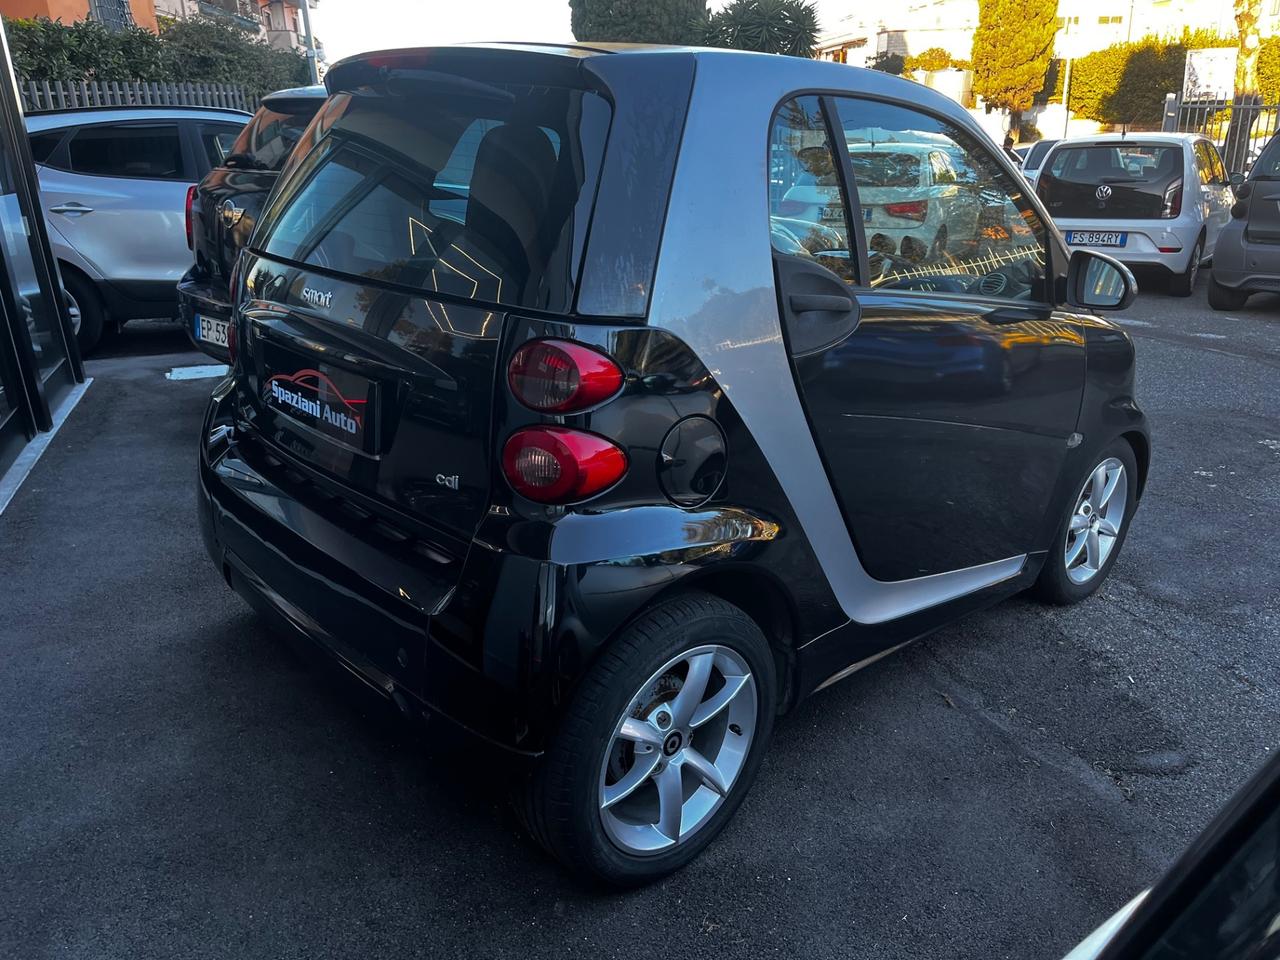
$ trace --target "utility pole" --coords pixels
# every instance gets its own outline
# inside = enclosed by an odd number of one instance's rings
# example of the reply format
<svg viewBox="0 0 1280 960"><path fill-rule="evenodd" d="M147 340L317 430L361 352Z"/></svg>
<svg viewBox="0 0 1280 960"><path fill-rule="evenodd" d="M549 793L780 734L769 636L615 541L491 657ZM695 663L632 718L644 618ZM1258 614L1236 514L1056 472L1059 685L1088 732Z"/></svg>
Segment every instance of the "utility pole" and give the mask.
<svg viewBox="0 0 1280 960"><path fill-rule="evenodd" d="M319 84L318 62L309 13L310 0L299 0L305 34L304 40L311 84Z"/></svg>

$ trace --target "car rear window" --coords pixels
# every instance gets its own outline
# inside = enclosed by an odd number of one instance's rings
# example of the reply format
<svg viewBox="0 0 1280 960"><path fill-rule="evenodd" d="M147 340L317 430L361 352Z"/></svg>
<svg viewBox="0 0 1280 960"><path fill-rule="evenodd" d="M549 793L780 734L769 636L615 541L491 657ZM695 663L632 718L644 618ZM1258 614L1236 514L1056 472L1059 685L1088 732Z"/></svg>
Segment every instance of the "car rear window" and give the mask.
<svg viewBox="0 0 1280 960"><path fill-rule="evenodd" d="M263 107L254 116L241 132L229 154L252 158L252 166L257 169L277 171L281 169L314 115L316 110L301 112L279 112ZM321 105L318 100L315 105L317 109Z"/></svg>
<svg viewBox="0 0 1280 960"><path fill-rule="evenodd" d="M1033 170L1038 168L1053 145L1059 141L1053 140L1041 140L1034 144L1029 151L1024 162L1024 170Z"/></svg>
<svg viewBox="0 0 1280 960"><path fill-rule="evenodd" d="M1183 154L1181 145L1146 145L1135 143L1076 146L1068 146L1055 152L1048 172L1054 178L1068 183L1089 184L1148 184L1167 183L1183 173Z"/></svg>
<svg viewBox="0 0 1280 960"><path fill-rule="evenodd" d="M907 187L920 185L920 159L919 155L896 152L863 151L851 146L850 158L856 183L860 187Z"/></svg>
<svg viewBox="0 0 1280 960"><path fill-rule="evenodd" d="M610 115L608 103L596 94L562 86L491 85L489 95L426 98L388 95L350 96L325 117L327 131L319 145L291 170L255 246L271 256L344 275L474 300L554 309L567 300L598 174Z"/></svg>
<svg viewBox="0 0 1280 960"><path fill-rule="evenodd" d="M1256 161L1250 173L1251 178L1268 180L1275 179L1280 179L1280 136L1275 136L1268 143Z"/></svg>

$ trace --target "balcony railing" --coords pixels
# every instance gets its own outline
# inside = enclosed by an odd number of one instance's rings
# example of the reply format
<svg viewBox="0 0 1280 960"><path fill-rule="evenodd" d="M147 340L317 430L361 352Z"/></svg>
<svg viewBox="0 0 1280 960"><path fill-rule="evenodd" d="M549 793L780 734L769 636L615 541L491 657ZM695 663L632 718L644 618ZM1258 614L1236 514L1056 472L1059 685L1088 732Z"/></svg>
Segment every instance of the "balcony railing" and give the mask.
<svg viewBox="0 0 1280 960"><path fill-rule="evenodd" d="M248 29L258 30L263 26L259 4L254 0L200 0L199 5L201 14L208 16L221 17L229 17Z"/></svg>

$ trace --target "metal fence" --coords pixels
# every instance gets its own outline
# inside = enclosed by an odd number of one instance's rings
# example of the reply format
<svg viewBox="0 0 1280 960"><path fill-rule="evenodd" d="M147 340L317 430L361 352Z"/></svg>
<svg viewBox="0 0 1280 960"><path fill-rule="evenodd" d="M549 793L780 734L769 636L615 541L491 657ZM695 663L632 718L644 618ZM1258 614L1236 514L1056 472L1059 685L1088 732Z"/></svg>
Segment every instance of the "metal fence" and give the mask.
<svg viewBox="0 0 1280 960"><path fill-rule="evenodd" d="M43 81L22 80L19 84L24 112L28 113L92 107L147 106L197 106L227 108L252 112L257 106L261 96L237 85L221 83L163 83L99 81L87 82Z"/></svg>
<svg viewBox="0 0 1280 960"><path fill-rule="evenodd" d="M1171 94L1166 106L1163 130L1168 131L1201 133L1217 144L1230 173L1245 173L1268 140L1276 133L1280 119L1280 104L1234 104L1227 100L1193 101L1181 102ZM1234 136L1228 136L1233 120L1245 129Z"/></svg>

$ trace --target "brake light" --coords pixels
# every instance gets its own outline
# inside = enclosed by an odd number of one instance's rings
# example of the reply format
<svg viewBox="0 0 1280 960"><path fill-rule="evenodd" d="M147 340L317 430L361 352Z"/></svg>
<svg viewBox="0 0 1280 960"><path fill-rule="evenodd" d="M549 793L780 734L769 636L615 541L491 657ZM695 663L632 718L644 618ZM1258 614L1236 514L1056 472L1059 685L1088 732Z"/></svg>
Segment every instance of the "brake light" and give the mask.
<svg viewBox="0 0 1280 960"><path fill-rule="evenodd" d="M188 187L185 204L185 228L187 245L189 249L193 249L194 243L193 208L197 190L197 185L192 185Z"/></svg>
<svg viewBox="0 0 1280 960"><path fill-rule="evenodd" d="M884 204L884 211L890 216L915 220L922 222L927 219L928 209L928 201L921 201L898 202Z"/></svg>
<svg viewBox="0 0 1280 960"><path fill-rule="evenodd" d="M1161 216L1165 218L1173 218L1180 215L1182 207L1183 179L1177 178L1166 189L1163 196L1163 204Z"/></svg>
<svg viewBox="0 0 1280 960"><path fill-rule="evenodd" d="M537 340L522 345L513 356L508 367L508 382L515 397L526 406L542 412L569 413L585 409L610 398L622 388L623 371L610 357L584 345L562 340Z"/></svg>
<svg viewBox="0 0 1280 960"><path fill-rule="evenodd" d="M522 428L511 435L504 445L502 463L505 477L518 494L536 502L551 504L562 504L584 500L614 485L627 472L628 460L624 451L614 443L598 435L563 427L549 426Z"/></svg>

